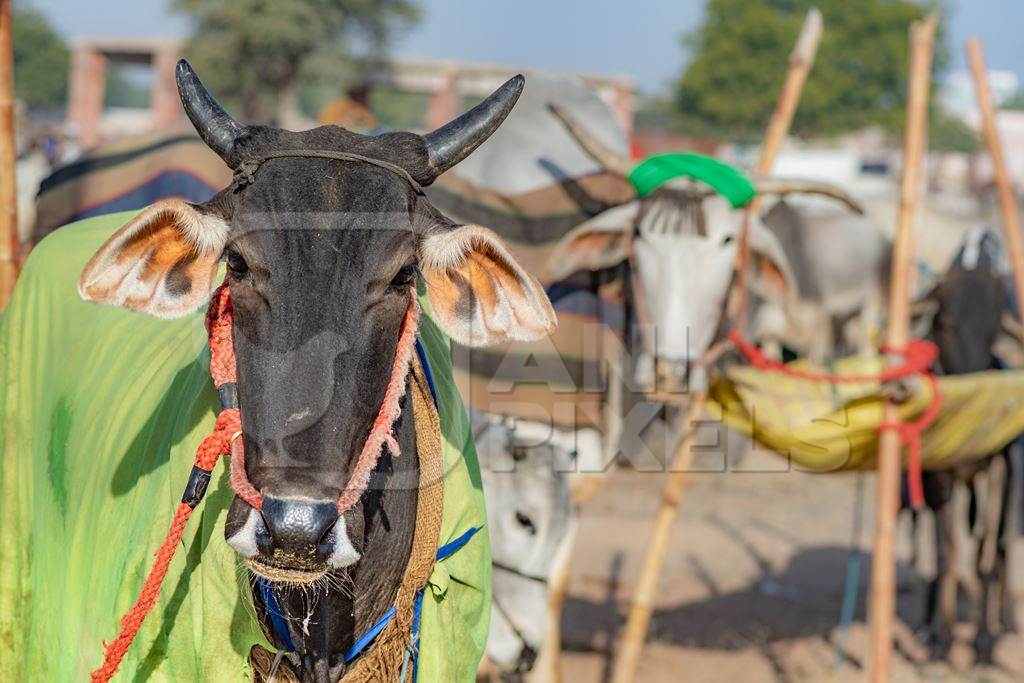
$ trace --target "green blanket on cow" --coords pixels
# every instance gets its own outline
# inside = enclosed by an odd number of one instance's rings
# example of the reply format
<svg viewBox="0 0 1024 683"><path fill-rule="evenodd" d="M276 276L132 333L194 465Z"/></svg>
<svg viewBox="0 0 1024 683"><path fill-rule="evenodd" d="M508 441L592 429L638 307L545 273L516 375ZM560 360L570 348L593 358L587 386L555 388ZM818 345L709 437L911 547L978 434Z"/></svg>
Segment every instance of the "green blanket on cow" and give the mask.
<svg viewBox="0 0 1024 683"><path fill-rule="evenodd" d="M208 354L201 314L165 322L114 308L82 303L75 291L78 274L98 246L133 214L122 213L85 220L60 229L35 248L0 323L0 398L3 416L0 479L0 681L82 681L102 661L102 642L116 636L118 618L134 600L187 482L197 445L212 428L218 403L208 372ZM269 647L256 620L247 582L223 536L224 517L233 495L224 465L220 465L207 496L193 516L166 579L161 597L124 661L118 679L141 681L240 681L249 679L247 657L253 644ZM486 638L490 609L490 550L487 535L478 533L464 548L435 568L423 605L419 681L472 681ZM439 542L447 543L486 520L477 461L463 404L452 381L447 338L425 316L419 331L433 371L443 432L446 497Z"/></svg>

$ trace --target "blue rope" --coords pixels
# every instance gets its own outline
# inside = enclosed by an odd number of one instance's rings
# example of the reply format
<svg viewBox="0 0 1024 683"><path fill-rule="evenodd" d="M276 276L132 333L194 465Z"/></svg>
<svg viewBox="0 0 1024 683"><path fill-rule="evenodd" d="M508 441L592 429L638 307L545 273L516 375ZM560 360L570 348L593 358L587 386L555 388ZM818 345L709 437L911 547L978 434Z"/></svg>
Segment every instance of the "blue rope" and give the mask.
<svg viewBox="0 0 1024 683"><path fill-rule="evenodd" d="M424 593L422 588L418 593L414 604L414 608L412 630L412 651L411 655L412 671L411 682L416 683L418 676L419 633Z"/></svg>
<svg viewBox="0 0 1024 683"><path fill-rule="evenodd" d="M345 662L349 663L357 657L362 652L396 615L396 609L393 605L377 622L354 643L345 656Z"/></svg>
<svg viewBox="0 0 1024 683"><path fill-rule="evenodd" d="M436 555L436 560L443 560L448 558L467 544L477 532L478 532L484 527L480 526L469 529L460 536L452 541L438 548Z"/></svg>
<svg viewBox="0 0 1024 683"><path fill-rule="evenodd" d="M396 609L393 605L377 622L354 643L345 656L345 662L349 663L361 654L365 649L396 615ZM437 560L445 560L467 544L476 533L482 529L481 525L480 527L471 528L452 541L438 548L435 556ZM418 643L419 622L422 605L423 592L421 588L414 603L414 616L412 632L414 643ZM413 671L415 681L416 662L414 654Z"/></svg>
<svg viewBox="0 0 1024 683"><path fill-rule="evenodd" d="M277 597L271 584L261 578L257 578L257 584L259 588L261 598L270 617L271 623L275 633L282 642L286 652L293 652L295 648L291 639L284 616Z"/></svg>
<svg viewBox="0 0 1024 683"><path fill-rule="evenodd" d="M839 630L836 645L836 657L833 667L837 667L843 664L846 658L846 645L850 628L854 619L861 573L862 553L860 546L860 539L863 520L863 489L864 483L863 472L857 472L854 509L854 524L852 533L850 554L848 558L843 600L841 611Z"/></svg>
<svg viewBox="0 0 1024 683"><path fill-rule="evenodd" d="M438 404L437 393L435 385L435 381L430 367L426 352L418 336L415 342L416 351L419 358L433 398L436 408Z"/></svg>

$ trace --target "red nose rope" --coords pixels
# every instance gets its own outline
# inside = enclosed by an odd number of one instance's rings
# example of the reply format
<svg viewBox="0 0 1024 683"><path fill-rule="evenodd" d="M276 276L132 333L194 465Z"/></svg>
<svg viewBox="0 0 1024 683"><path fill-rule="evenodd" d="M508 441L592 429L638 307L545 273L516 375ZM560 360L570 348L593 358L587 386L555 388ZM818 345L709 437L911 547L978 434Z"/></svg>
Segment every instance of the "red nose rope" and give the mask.
<svg viewBox="0 0 1024 683"><path fill-rule="evenodd" d="M910 504L916 508L923 506L924 500L921 472L921 434L936 421L941 408L942 399L937 382L930 369L938 355L938 348L930 340L912 339L905 349L890 349L883 346L882 351L902 356L905 360L902 364L891 366L874 375L842 375L801 371L769 358L756 346L734 330L729 332L728 337L746 358L750 365L758 369L774 371L792 377L835 384L844 383L883 383L914 375L922 375L929 383L932 393L932 401L919 418L911 422L883 422L878 430L896 430L899 434L901 444L908 448L908 494Z"/></svg>
<svg viewBox="0 0 1024 683"><path fill-rule="evenodd" d="M121 630L116 639L105 644L104 663L90 675L93 683L106 682L112 678L145 619L155 604L176 549L181 542L185 527L193 511L205 494L215 465L221 456L231 455L230 482L237 496L255 509L262 509L262 495L248 480L244 462L241 421L235 390L237 378L232 329L233 314L229 288L225 281L214 293L205 318L211 355L210 373L221 397L222 408L212 433L204 439L197 450L194 467L184 494L172 520L166 538L156 553L154 563L133 606L125 613L120 622ZM394 458L400 455L399 446L391 432L399 413L416 339L420 310L414 288L410 288L408 305L403 320L391 373L382 404L356 462L355 469L337 504L339 516L360 500L385 445Z"/></svg>

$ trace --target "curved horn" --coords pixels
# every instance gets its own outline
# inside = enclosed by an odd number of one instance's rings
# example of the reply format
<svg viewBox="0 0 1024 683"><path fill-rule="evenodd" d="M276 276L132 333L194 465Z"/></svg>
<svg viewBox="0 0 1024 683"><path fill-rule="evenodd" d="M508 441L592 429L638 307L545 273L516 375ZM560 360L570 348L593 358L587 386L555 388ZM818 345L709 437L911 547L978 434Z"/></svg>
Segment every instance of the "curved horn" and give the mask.
<svg viewBox="0 0 1024 683"><path fill-rule="evenodd" d="M507 81L489 96L467 112L434 131L423 136L427 148L429 164L436 177L454 166L464 159L492 135L505 119L517 101L524 88L525 80L522 75L517 75Z"/></svg>
<svg viewBox="0 0 1024 683"><path fill-rule="evenodd" d="M817 194L829 197L844 204L854 212L860 215L864 215L864 209L860 204L844 191L838 187L830 184L816 181L788 180L772 178L757 178L754 183L759 194L771 194L783 196L794 193Z"/></svg>
<svg viewBox="0 0 1024 683"><path fill-rule="evenodd" d="M186 114L205 143L230 165L228 158L236 140L247 129L229 116L210 94L187 61L183 59L176 64L176 80L180 98Z"/></svg>
<svg viewBox="0 0 1024 683"><path fill-rule="evenodd" d="M549 103L548 108L554 116L560 120L582 149L598 163L608 171L622 176L627 177L635 164L629 159L618 154L607 147L576 121L563 109L555 104Z"/></svg>

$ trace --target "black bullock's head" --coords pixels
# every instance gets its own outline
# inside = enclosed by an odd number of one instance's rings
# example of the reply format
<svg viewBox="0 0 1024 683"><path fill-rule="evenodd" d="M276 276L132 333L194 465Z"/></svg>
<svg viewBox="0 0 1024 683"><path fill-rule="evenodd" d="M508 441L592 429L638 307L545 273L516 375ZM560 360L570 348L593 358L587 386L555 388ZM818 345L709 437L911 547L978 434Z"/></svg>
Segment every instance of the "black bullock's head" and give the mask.
<svg viewBox="0 0 1024 683"><path fill-rule="evenodd" d="M938 306L933 321L932 336L939 349L939 360L944 373L957 374L984 371L993 366L993 344L1001 329L1002 320L1008 304L1009 293L1000 273L1001 248L997 237L982 225L970 231L949 269L933 295Z"/></svg>
<svg viewBox="0 0 1024 683"><path fill-rule="evenodd" d="M429 293L435 320L452 338L470 346L542 337L554 327L554 314L539 283L516 263L499 239L485 227L452 225L417 190L466 157L500 125L523 89L523 77L515 77L471 111L428 135L399 132L367 137L331 125L300 132L237 123L211 97L187 63L180 62L176 76L185 111L206 143L236 172L236 182L202 206L167 199L143 211L108 240L85 268L79 286L81 297L167 318L185 315L208 302L221 260L225 262L233 305L239 393L248 477L264 498L262 516L237 499L228 516L227 536L237 551L261 565L314 574L356 562L362 553L362 518L338 518L335 505L381 405L411 287L421 278ZM355 154L387 163L316 157L324 151Z"/></svg>

